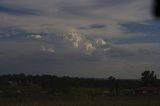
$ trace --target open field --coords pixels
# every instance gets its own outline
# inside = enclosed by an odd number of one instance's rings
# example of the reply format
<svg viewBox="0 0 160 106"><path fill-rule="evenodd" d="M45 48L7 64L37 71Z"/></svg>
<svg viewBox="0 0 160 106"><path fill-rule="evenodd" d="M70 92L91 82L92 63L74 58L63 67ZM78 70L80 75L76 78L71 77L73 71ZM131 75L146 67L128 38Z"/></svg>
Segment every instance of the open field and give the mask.
<svg viewBox="0 0 160 106"><path fill-rule="evenodd" d="M160 106L160 89L153 86L149 87L143 87L143 83L140 82L142 81L136 80L111 80L101 79L81 78L59 77L48 75L36 76L21 74L19 75L4 75L0 76L0 106ZM160 85L160 80L156 80L155 84L158 86ZM137 94L137 90L138 88L138 92ZM140 95L142 96L137 96Z"/></svg>
<svg viewBox="0 0 160 106"><path fill-rule="evenodd" d="M80 96L62 96L60 97L13 97L1 98L0 101L0 106L160 106L160 97L158 96L145 96L137 97L139 96L127 97L122 96L120 97L111 97L93 96L95 97L89 96L84 96L86 97Z"/></svg>

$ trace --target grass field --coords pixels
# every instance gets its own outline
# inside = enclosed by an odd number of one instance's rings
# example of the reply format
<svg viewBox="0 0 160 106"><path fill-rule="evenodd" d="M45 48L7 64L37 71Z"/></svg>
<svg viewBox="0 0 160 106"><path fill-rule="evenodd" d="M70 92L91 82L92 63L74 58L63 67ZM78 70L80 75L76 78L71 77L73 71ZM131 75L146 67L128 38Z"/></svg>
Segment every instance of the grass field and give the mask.
<svg viewBox="0 0 160 106"><path fill-rule="evenodd" d="M111 97L93 96L95 97L88 96L82 97L84 96L69 96L53 97L49 96L45 97L24 97L18 96L20 97L6 97L0 98L0 106L160 106L160 97L158 96L146 96L140 97L136 96L130 97Z"/></svg>

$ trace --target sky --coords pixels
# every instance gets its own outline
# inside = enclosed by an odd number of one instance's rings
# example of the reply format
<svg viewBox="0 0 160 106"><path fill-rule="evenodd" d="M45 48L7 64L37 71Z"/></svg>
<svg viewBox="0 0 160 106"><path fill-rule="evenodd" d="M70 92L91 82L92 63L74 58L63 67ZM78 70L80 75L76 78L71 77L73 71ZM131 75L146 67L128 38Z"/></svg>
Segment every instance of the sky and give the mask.
<svg viewBox="0 0 160 106"><path fill-rule="evenodd" d="M143 71L148 70L154 70L159 79L160 77L160 48L160 22L154 20L151 13L152 4L152 0L0 0L0 74L16 73L37 74L50 74L60 76L82 77L105 78L112 76L123 79L138 79Z"/></svg>

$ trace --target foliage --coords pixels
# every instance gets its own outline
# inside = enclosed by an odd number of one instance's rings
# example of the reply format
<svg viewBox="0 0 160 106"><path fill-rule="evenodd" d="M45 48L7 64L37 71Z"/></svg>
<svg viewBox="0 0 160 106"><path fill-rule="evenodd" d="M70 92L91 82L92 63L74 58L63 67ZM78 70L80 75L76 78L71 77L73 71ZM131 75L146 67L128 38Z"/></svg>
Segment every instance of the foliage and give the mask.
<svg viewBox="0 0 160 106"><path fill-rule="evenodd" d="M135 89L142 86L140 80L125 80L117 79L112 76L107 79L86 78L76 78L64 76L65 77L59 77L52 75L34 75L16 74L12 74L14 75L9 74L7 75L1 75L0 78L0 96L12 96L14 97L16 95L47 95L76 95L74 94L81 95L97 95L110 92L113 94L111 95L119 95L120 90L131 89ZM153 83L155 79L159 85L160 80L156 80L156 74L155 76L154 71L146 71L142 73L142 80L145 84L152 83Z"/></svg>
<svg viewBox="0 0 160 106"><path fill-rule="evenodd" d="M141 79L145 86L146 85L153 85L157 78L154 72L155 71L151 71L147 70L145 71L140 75L142 76Z"/></svg>

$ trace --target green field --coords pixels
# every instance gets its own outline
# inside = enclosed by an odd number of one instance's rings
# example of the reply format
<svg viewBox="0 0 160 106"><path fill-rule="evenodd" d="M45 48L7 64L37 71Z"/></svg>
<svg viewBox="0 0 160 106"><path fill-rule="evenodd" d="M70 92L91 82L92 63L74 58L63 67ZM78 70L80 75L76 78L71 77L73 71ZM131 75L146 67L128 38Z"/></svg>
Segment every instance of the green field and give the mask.
<svg viewBox="0 0 160 106"><path fill-rule="evenodd" d="M135 96L129 97L125 96L113 97L93 96L52 96L34 97L25 97L19 96L17 97L6 97L0 98L0 106L160 106L160 97L156 96Z"/></svg>

